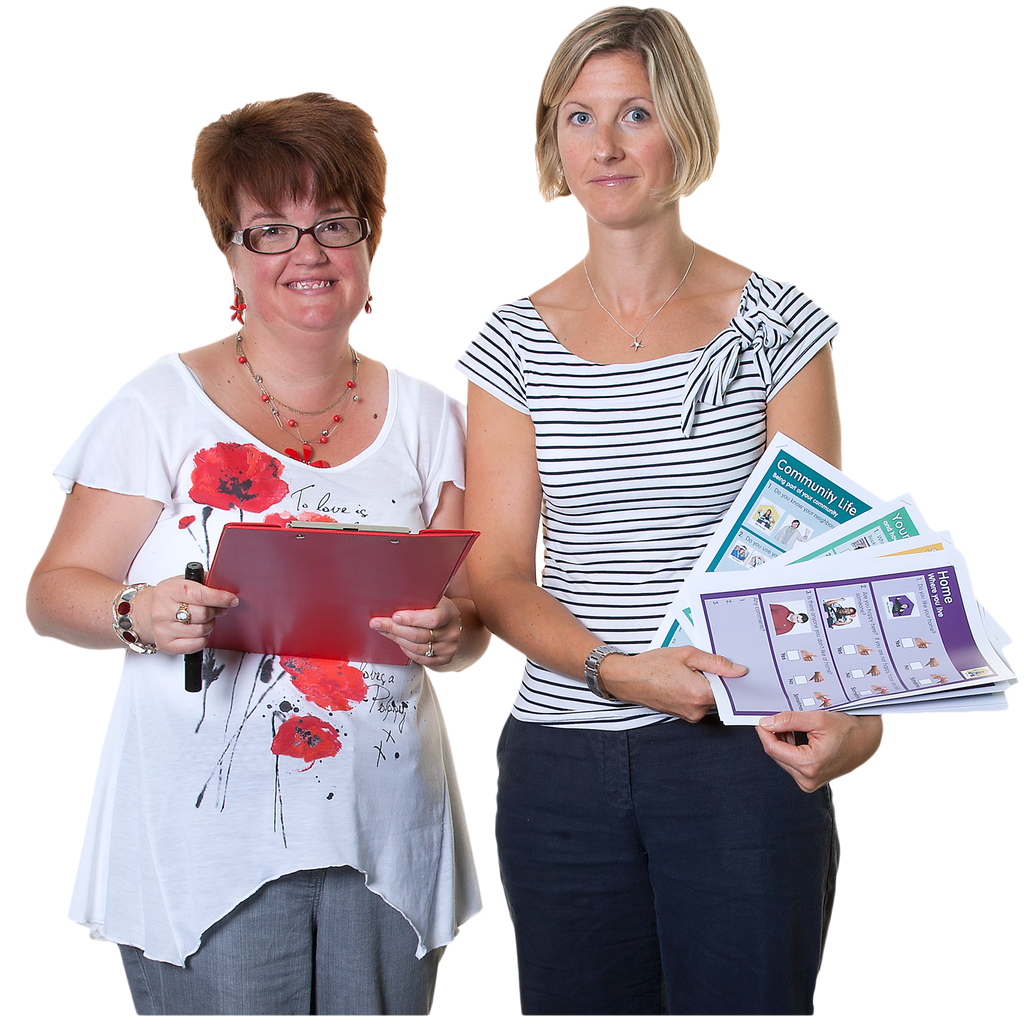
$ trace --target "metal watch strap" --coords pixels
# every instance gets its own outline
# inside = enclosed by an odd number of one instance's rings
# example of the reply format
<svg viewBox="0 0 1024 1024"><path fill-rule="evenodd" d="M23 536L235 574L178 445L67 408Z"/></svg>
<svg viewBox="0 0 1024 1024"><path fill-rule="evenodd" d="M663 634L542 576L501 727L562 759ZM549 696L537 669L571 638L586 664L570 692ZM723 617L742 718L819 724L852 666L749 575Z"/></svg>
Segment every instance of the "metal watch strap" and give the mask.
<svg viewBox="0 0 1024 1024"><path fill-rule="evenodd" d="M603 689L600 683L599 670L604 658L611 654L627 654L614 646L603 644L592 650L585 661L584 670L584 675L587 686L594 695L608 701L615 701L616 699Z"/></svg>

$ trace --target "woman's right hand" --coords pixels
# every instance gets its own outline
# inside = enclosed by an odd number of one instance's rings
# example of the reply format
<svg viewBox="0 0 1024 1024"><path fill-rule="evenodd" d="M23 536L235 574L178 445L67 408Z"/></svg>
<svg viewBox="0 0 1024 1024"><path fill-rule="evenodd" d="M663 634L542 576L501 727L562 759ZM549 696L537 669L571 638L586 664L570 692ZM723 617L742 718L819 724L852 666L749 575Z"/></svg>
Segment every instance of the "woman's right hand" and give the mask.
<svg viewBox="0 0 1024 1024"><path fill-rule="evenodd" d="M163 506L160 502L140 496L119 494L76 484L66 500L54 534L30 582L27 605L30 620L39 633L92 649L116 648L122 643L111 627L113 601L125 586L120 581L145 582L129 575L134 559L157 522ZM173 655L201 650L217 616L238 603L235 595L177 577L140 589L132 601L131 618L139 639ZM191 614L190 624L179 623L174 617L182 603L187 605Z"/></svg>
<svg viewBox="0 0 1024 1024"><path fill-rule="evenodd" d="M141 589L132 602L131 618L140 640L146 643L154 643L159 650L172 654L181 655L198 651L204 647L218 616L239 604L239 598L230 592L212 588L180 576L166 579L158 584ZM183 604L187 608L191 621L186 624L175 618Z"/></svg>
<svg viewBox="0 0 1024 1024"><path fill-rule="evenodd" d="M677 648L659 648L634 656L608 655L601 664L600 677L605 690L613 697L681 718L692 723L699 722L716 704L704 671L731 678L743 676L748 670L724 657L688 646Z"/></svg>

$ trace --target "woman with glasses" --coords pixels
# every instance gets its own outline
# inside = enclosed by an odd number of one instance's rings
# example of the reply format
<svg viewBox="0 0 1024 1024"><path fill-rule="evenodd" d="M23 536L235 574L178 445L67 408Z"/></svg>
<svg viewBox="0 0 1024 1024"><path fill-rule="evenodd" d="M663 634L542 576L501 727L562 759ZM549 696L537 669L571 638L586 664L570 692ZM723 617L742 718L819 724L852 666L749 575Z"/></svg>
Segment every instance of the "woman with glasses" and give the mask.
<svg viewBox="0 0 1024 1024"><path fill-rule="evenodd" d="M353 521L419 529L463 527L464 429L461 408L441 392L354 350L349 330L370 304L370 266L381 232L386 163L370 119L361 109L319 93L242 107L205 128L197 139L193 184L233 278L232 332L218 342L163 358L123 388L89 426L55 471L68 496L58 526L30 584L29 611L37 631L88 647L128 647L100 770L71 913L95 935L117 942L139 1014L427 1013L441 951L478 904L478 893L443 725L424 667L456 670L479 658L488 640L460 573L436 608L404 611L369 623L398 646L408 665L372 665L221 651L205 646L216 620L238 604L236 596L180 576L191 560L208 567L224 524ZM202 694L185 692L181 655L202 650ZM321 578L314 588L359 587L359 579Z"/></svg>
<svg viewBox="0 0 1024 1024"><path fill-rule="evenodd" d="M582 22L559 46L544 79L537 117L537 154L543 195L575 197L588 217L586 258L532 296L498 308L461 360L469 386L467 522L483 533L469 559L471 589L486 625L528 656L521 689L499 744L498 839L502 876L516 932L523 1011L537 1014L808 1014L832 900L837 851L828 782L866 760L880 743L880 719L822 713L779 713L756 730L722 726L704 672L740 677L745 668L694 648L648 649L668 605L775 432L780 430L837 464L841 440L830 356L836 324L798 289L759 275L695 242L682 228L679 201L710 175L717 150L718 120L703 67L680 23L665 11L616 7ZM542 519L545 544L544 580L536 583L536 542Z"/></svg>

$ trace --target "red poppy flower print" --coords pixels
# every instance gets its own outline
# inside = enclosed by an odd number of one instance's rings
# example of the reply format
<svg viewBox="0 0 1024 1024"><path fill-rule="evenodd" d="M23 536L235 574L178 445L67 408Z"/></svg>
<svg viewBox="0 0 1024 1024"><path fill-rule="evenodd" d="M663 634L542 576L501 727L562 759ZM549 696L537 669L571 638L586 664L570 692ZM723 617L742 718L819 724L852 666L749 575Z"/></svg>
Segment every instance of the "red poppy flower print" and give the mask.
<svg viewBox="0 0 1024 1024"><path fill-rule="evenodd" d="M274 755L298 758L308 763L321 759L335 756L341 748L337 730L328 723L314 716L295 716L285 719L272 740L271 751Z"/></svg>
<svg viewBox="0 0 1024 1024"><path fill-rule="evenodd" d="M368 687L361 671L346 662L326 659L310 659L294 657L282 657L279 664L291 675L294 686L306 697L319 706L329 710L347 711L365 699Z"/></svg>
<svg viewBox="0 0 1024 1024"><path fill-rule="evenodd" d="M178 528L181 529L187 529L196 519L195 515L183 516L179 521Z"/></svg>
<svg viewBox="0 0 1024 1024"><path fill-rule="evenodd" d="M283 466L279 461L251 444L221 442L214 447L198 451L194 457L195 466L189 495L195 502L226 510L236 508L241 511L262 512L281 501L288 493L290 487L281 477Z"/></svg>

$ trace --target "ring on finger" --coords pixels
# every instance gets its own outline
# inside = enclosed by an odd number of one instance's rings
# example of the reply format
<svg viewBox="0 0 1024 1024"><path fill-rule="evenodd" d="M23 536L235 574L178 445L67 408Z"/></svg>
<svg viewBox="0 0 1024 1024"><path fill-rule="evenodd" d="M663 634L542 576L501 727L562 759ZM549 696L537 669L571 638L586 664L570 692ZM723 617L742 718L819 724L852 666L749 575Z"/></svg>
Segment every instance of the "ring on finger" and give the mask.
<svg viewBox="0 0 1024 1024"><path fill-rule="evenodd" d="M178 608L175 614L175 618L178 622L186 625L191 623L192 619L190 610L187 603L181 603Z"/></svg>
<svg viewBox="0 0 1024 1024"><path fill-rule="evenodd" d="M429 643L432 645L435 638L434 630L432 628L428 628L429 636Z"/></svg>
<svg viewBox="0 0 1024 1024"><path fill-rule="evenodd" d="M432 639L428 644L427 649L424 656L428 658L432 658L436 655L433 649L433 644Z"/></svg>

